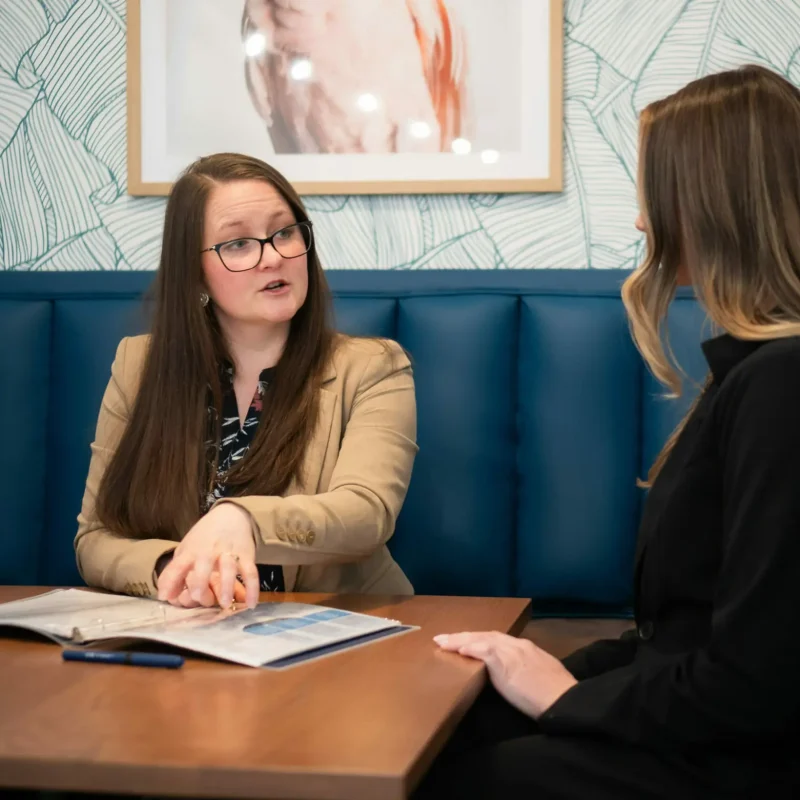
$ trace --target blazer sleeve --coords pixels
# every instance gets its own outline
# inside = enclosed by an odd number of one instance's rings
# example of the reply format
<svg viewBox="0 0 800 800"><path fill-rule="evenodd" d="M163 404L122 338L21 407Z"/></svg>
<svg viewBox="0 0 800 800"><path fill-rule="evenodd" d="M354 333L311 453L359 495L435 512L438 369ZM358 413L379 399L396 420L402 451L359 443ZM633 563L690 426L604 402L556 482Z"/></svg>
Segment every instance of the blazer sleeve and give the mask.
<svg viewBox="0 0 800 800"><path fill-rule="evenodd" d="M600 733L643 745L687 749L693 745L714 745L758 738L780 738L795 726L800 713L800 638L796 634L800 589L797 570L800 559L800 492L798 488L797 458L800 451L800 362L775 357L731 375L719 392L715 424L722 472L722 549L708 644L692 652L673 655L657 655L579 682L561 697L539 720L544 733ZM657 645L657 636L647 647Z"/></svg>
<svg viewBox="0 0 800 800"><path fill-rule="evenodd" d="M247 496L223 499L217 502L232 502L248 511L254 523L257 547L257 562L290 565L306 565L357 561L369 556L392 536L397 516L405 499L417 450L415 389L410 361L395 342L387 342L387 348L369 358L359 381L328 490L317 495L265 496Z"/></svg>
<svg viewBox="0 0 800 800"><path fill-rule="evenodd" d="M79 528L74 542L79 572L87 584L114 592L145 596L156 596L154 568L158 557L176 547L176 542L159 539L131 539L105 528L97 516L95 506L99 486L129 419L129 405L125 390L126 358L129 340L123 339L118 348L111 372L111 377L103 397L98 419L95 439L91 446L91 459L81 511L78 517Z"/></svg>

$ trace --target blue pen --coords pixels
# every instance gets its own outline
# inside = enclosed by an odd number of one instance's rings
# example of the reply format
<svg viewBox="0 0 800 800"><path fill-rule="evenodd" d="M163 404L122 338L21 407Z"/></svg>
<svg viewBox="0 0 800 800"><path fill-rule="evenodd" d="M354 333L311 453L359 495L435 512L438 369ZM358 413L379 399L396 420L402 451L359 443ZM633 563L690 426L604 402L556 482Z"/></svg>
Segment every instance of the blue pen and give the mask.
<svg viewBox="0 0 800 800"><path fill-rule="evenodd" d="M77 661L93 663L116 664L151 667L178 668L184 664L184 659L181 655L137 652L114 652L67 649L62 651L62 657L64 661Z"/></svg>

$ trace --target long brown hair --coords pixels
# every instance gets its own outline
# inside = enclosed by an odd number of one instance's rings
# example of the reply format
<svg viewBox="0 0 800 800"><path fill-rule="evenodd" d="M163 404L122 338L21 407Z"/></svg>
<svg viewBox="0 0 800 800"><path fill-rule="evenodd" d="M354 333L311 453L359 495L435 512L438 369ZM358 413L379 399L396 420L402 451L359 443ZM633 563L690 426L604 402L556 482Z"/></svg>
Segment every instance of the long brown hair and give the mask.
<svg viewBox="0 0 800 800"><path fill-rule="evenodd" d="M647 106L641 114L639 172L640 204L645 221L647 246L645 262L626 280L622 293L636 344L656 377L678 395L682 386L664 332L664 321L682 268L687 270L696 294L714 325L740 339L761 340L800 335L800 90L779 75L755 65L696 79L674 94ZM686 422L686 417L665 445L648 474L648 485L653 483Z"/></svg>
<svg viewBox="0 0 800 800"><path fill-rule="evenodd" d="M278 171L261 161L244 155L224 153L198 159L175 182L167 203L161 258L155 282L155 309L148 351L130 418L102 481L97 500L97 514L107 528L127 536L180 539L199 518L216 469L216 443L219 437L220 414L208 416L209 400L219 412L222 402L221 367L232 360L211 304L203 308L199 299L204 286L201 258L205 209L210 190L217 184L240 180L262 180L274 187L290 207L297 222L309 220L297 192ZM304 453L317 420L319 386L335 340L330 323L330 293L313 241L308 254L308 297L291 322L287 343L269 388L269 413L265 413L246 457L227 473L226 482L231 494L281 495L301 470ZM206 441L215 443L209 452Z"/></svg>

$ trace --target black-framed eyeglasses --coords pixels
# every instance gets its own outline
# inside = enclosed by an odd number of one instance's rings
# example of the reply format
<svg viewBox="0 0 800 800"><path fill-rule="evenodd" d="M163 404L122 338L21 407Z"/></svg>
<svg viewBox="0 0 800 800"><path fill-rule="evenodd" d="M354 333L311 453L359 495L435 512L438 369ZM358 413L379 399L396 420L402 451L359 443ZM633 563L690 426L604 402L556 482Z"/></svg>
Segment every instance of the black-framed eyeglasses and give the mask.
<svg viewBox="0 0 800 800"><path fill-rule="evenodd" d="M302 256L309 251L312 241L312 222L302 221L284 227L265 238L243 237L216 244L200 252L215 251L226 269L233 272L247 271L256 267L261 262L264 246L269 243L279 255L285 258L294 258Z"/></svg>

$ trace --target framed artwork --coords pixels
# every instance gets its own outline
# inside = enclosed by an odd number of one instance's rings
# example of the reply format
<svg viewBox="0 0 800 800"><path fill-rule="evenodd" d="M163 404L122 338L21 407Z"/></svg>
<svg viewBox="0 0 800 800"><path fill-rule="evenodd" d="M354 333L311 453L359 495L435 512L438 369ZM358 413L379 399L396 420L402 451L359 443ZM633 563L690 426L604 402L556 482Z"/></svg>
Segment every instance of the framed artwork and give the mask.
<svg viewBox="0 0 800 800"><path fill-rule="evenodd" d="M128 0L127 78L128 100L128 193L136 195L167 194L174 179L197 157L217 152L242 152L264 159L283 172L301 194L384 194L476 192L554 192L562 189L562 68L563 0Z"/></svg>

